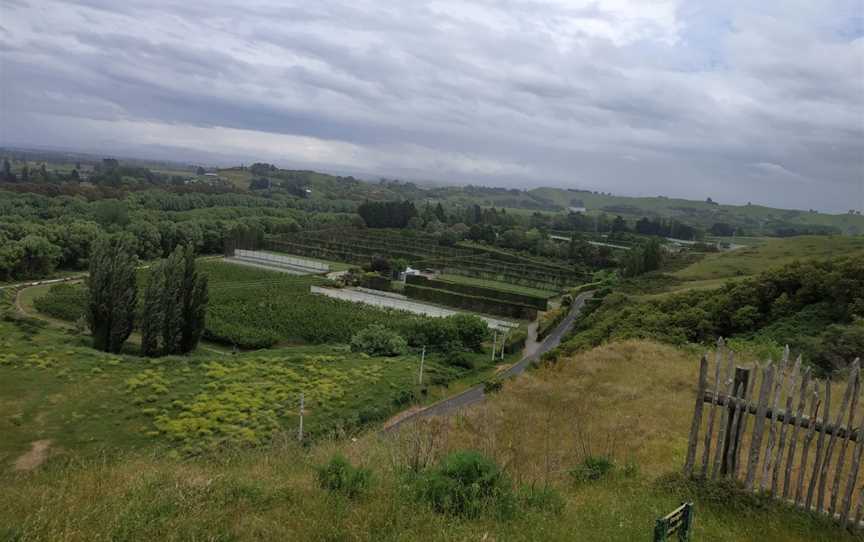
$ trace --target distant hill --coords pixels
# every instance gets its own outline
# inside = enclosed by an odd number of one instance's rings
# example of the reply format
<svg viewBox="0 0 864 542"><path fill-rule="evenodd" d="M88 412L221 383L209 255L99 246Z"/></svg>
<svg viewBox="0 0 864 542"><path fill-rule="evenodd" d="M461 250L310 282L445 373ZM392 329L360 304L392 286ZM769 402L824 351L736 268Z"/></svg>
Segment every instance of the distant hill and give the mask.
<svg viewBox="0 0 864 542"><path fill-rule="evenodd" d="M434 186L389 179L370 181L348 176L339 176L308 170L281 169L269 164L258 163L250 166L218 169L216 180L225 179L240 190L259 189L277 189L299 198L310 199L312 206L318 205L322 209L350 210L360 202L405 199L418 203L441 203L446 207L473 205L502 208L526 213L541 212L580 212L592 216L603 214L612 217L619 215L632 223L644 217L674 219L718 236L742 235L767 236L838 233L849 235L864 234L864 215L826 214L813 211L777 209L760 205L728 205L707 201L695 201L677 198L618 196L595 191L546 187L527 190L469 185L459 186ZM102 162L102 158L91 154L41 150L0 148L0 157L11 159L11 170L16 173L27 163L32 169L47 163L50 170L67 174L74 169L88 171ZM202 167L174 162L123 158L122 164L164 175L190 178L198 172L200 179Z"/></svg>
<svg viewBox="0 0 864 542"><path fill-rule="evenodd" d="M728 224L742 233L757 234L782 234L784 228L792 229L803 227L813 228L809 233L819 233L819 228L835 228L840 233L856 235L864 232L864 216L847 214L829 214L798 210L786 210L757 205L727 205L701 201L661 197L632 197L608 195L587 191L544 187L532 190L528 193L543 201L565 208L573 206L576 201L590 213L604 212L634 220L644 216L653 217L675 218L689 224L708 229L715 224Z"/></svg>
<svg viewBox="0 0 864 542"><path fill-rule="evenodd" d="M627 197L582 190L543 187L527 190L466 185L462 186L430 187L396 180L364 181L350 176L343 177L312 171L275 169L258 176L247 168L220 169L220 175L232 181L238 188L248 189L253 178L271 178L275 185L287 183L309 190L308 198L353 201L371 200L408 199L416 202L431 201L453 206L477 204L481 206L544 212L584 212L590 215L603 213L613 216L619 215L632 222L644 217L672 219L709 231L714 227L716 235L731 235L732 231L737 235L788 235L834 233L853 235L864 233L864 215L818 213L814 211L786 210L757 205L727 205L711 202L661 197Z"/></svg>

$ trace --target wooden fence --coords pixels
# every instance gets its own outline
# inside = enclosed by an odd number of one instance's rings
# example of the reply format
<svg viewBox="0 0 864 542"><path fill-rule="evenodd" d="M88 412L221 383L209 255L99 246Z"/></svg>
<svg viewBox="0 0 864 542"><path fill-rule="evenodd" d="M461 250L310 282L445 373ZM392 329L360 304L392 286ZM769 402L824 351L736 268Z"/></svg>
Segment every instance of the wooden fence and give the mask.
<svg viewBox="0 0 864 542"><path fill-rule="evenodd" d="M800 357L791 364L787 347L780 362L736 368L733 354L719 340L713 370L709 370L708 356L703 356L700 363L698 387L684 470L685 475L706 479L728 478L741 481L747 490L765 493L804 509L826 514L840 522L844 528L851 526L860 527L864 508L864 490L859 475L864 447L863 417L859 416L860 363L857 359L850 367L845 386L839 403L832 404L832 386L830 381L813 378L810 368L803 368Z"/></svg>

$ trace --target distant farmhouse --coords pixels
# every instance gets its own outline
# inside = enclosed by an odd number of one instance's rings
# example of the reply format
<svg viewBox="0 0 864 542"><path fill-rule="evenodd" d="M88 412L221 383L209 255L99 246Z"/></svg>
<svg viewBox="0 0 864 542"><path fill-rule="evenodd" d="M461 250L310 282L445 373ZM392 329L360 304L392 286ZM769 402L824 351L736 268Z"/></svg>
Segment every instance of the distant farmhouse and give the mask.
<svg viewBox="0 0 864 542"><path fill-rule="evenodd" d="M569 211L575 213L585 213L587 210L582 199L572 199L569 207Z"/></svg>

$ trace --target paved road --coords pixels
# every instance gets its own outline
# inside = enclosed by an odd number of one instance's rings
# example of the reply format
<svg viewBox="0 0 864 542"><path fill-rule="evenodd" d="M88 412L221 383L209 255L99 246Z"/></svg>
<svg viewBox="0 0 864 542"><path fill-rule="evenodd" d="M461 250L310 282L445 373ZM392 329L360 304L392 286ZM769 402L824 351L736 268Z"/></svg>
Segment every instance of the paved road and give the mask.
<svg viewBox="0 0 864 542"><path fill-rule="evenodd" d="M508 378L522 374L533 362L537 360L545 353L559 345L564 335L569 331L587 299L592 296L594 292L585 292L577 296L574 300L570 313L558 326L540 345L533 353L527 355L511 367L500 373L499 378ZM421 418L451 414L483 400L484 396L484 386L480 384L452 397L441 401L401 419L384 429L384 432L391 432L408 422L415 421Z"/></svg>

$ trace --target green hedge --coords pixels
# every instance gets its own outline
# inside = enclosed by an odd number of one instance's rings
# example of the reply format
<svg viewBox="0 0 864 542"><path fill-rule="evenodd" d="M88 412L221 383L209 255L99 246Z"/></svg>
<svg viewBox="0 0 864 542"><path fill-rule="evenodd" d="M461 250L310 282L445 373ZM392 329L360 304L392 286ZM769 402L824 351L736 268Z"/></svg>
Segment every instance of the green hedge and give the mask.
<svg viewBox="0 0 864 542"><path fill-rule="evenodd" d="M371 289L383 291L392 291L392 284L391 280L376 273L368 273L363 275L360 281L362 286Z"/></svg>
<svg viewBox="0 0 864 542"><path fill-rule="evenodd" d="M529 306L541 311L547 310L548 306L547 298L526 294L522 294L514 292L508 292L496 289L467 284L463 284L429 278L418 275L405 277L407 283L429 288L440 289L456 292L476 297L480 297Z"/></svg>
<svg viewBox="0 0 864 542"><path fill-rule="evenodd" d="M447 290L428 288L406 283L404 292L408 297L483 313L519 319L534 320L538 311L532 307L481 297L475 297Z"/></svg>

